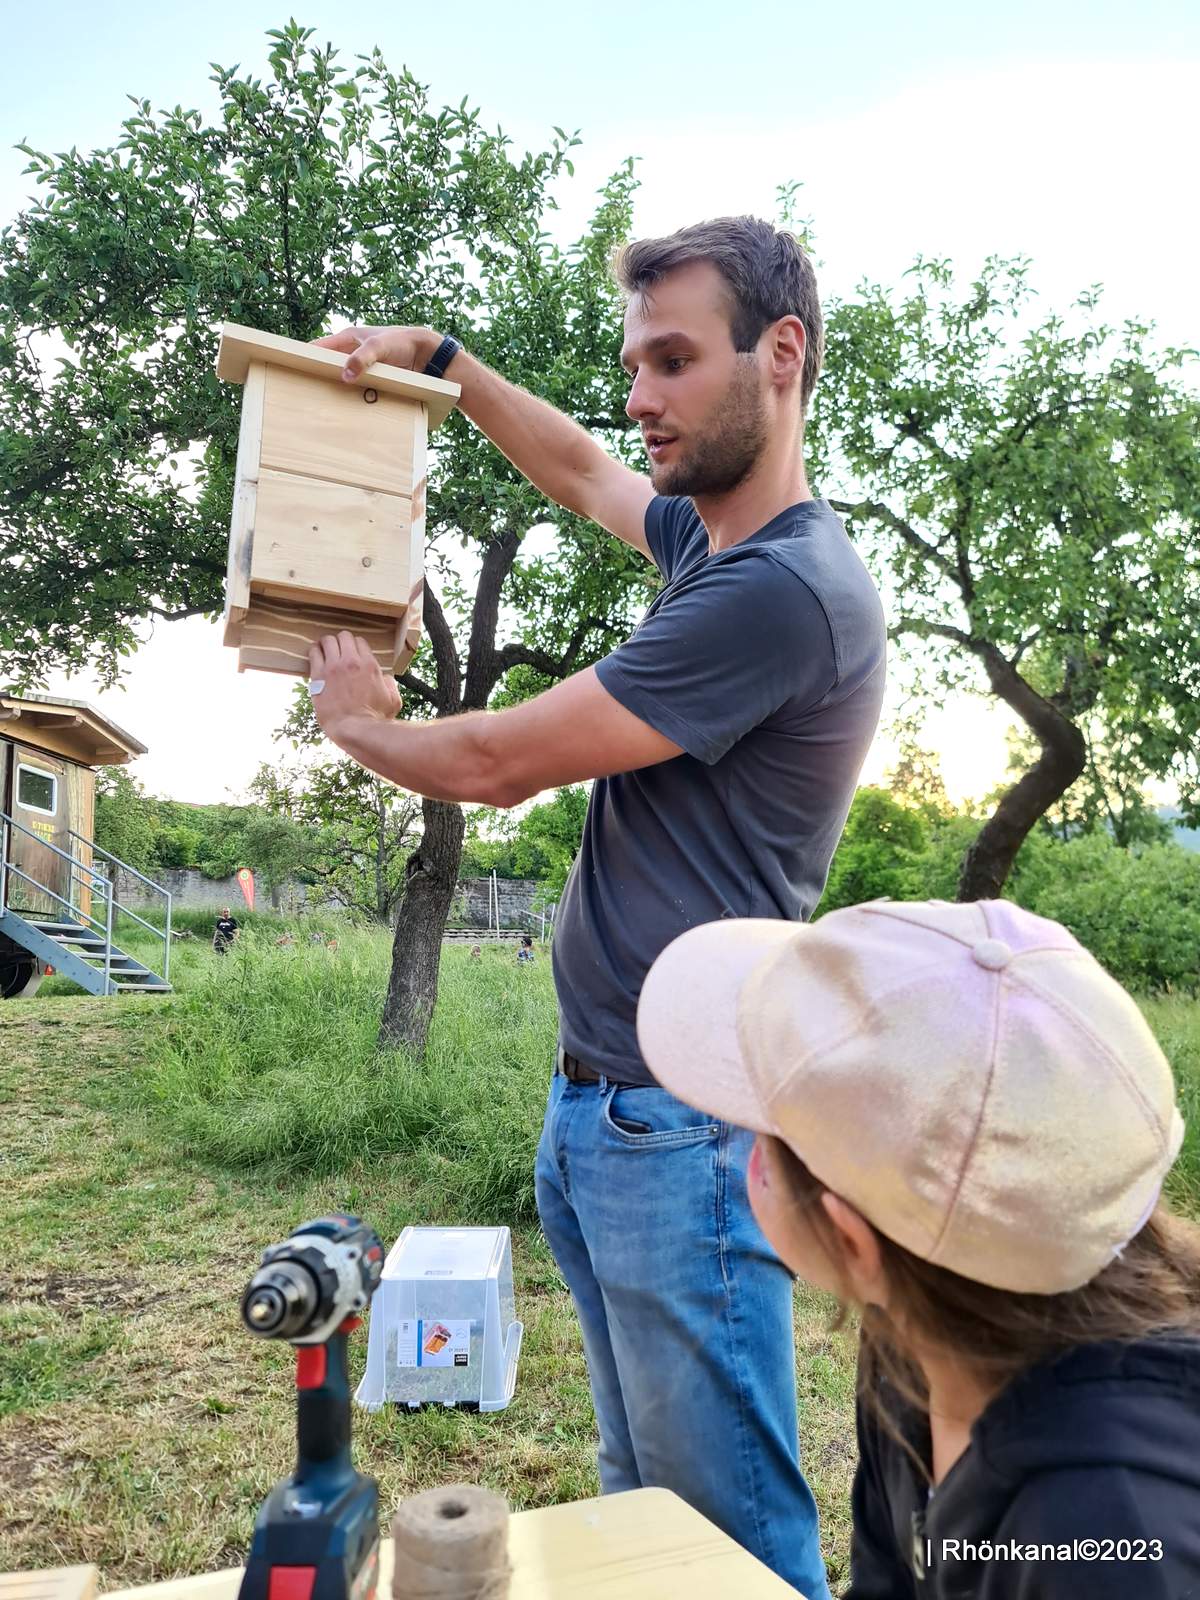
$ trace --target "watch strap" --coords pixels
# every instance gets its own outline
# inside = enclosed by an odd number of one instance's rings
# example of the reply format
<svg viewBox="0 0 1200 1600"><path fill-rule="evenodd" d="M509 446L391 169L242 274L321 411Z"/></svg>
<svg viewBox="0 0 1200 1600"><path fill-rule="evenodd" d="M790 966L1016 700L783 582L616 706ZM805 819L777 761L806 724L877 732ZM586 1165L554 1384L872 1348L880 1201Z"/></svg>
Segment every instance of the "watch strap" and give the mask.
<svg viewBox="0 0 1200 1600"><path fill-rule="evenodd" d="M448 334L442 340L438 348L423 370L424 375L440 379L444 374L447 367L456 354L463 348L459 340Z"/></svg>

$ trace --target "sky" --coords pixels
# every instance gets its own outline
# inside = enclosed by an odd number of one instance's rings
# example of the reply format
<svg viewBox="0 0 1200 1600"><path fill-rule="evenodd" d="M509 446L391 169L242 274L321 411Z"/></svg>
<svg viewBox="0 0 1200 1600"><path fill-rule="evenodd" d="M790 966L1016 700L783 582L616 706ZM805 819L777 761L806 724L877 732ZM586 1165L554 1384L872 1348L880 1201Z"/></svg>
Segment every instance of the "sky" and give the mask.
<svg viewBox="0 0 1200 1600"><path fill-rule="evenodd" d="M763 0L642 6L461 3L445 7L320 0L298 14L349 61L378 44L393 69L406 64L440 102L470 101L519 148L543 148L556 125L581 134L574 181L559 191L563 236L581 231L603 177L631 154L640 164L635 233L662 233L705 216L744 211L772 217L777 184L801 181L800 209L814 219L822 293L847 294L863 279L894 285L917 254L950 258L970 272L990 253L1031 256L1040 307L1064 311L1082 288L1102 282L1107 319L1153 319L1162 343L1200 343L1193 297L1200 219L1193 201L1200 60L1200 5L1146 0L1141 5L1014 0L1002 8L948 2L814 7ZM266 72L266 28L282 26L288 11L256 0L214 0L194 9L125 0L100 7L71 2L21 10L22 47L0 59L0 222L15 216L31 191L15 141L53 150L113 144L131 95L208 110L215 104L209 62ZM49 688L91 701L151 748L132 770L151 791L198 802L240 795L260 762L281 757L271 738L290 704L292 679L238 671L214 624L194 619L156 627L119 690L58 676ZM949 790L957 799L985 794L1004 773L1006 715L965 695L926 716L924 742L940 754ZM878 780L894 753L882 734L864 775Z"/></svg>

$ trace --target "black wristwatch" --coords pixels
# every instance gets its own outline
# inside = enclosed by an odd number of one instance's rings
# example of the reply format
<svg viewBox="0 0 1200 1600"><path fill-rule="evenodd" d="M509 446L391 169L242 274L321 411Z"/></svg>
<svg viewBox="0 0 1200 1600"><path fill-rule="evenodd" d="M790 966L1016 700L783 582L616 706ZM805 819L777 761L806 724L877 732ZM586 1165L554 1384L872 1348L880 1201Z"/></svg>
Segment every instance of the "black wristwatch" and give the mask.
<svg viewBox="0 0 1200 1600"><path fill-rule="evenodd" d="M443 377L447 367L456 354L463 348L461 343L452 336L446 335L440 344L434 355L423 369L424 375L439 379Z"/></svg>

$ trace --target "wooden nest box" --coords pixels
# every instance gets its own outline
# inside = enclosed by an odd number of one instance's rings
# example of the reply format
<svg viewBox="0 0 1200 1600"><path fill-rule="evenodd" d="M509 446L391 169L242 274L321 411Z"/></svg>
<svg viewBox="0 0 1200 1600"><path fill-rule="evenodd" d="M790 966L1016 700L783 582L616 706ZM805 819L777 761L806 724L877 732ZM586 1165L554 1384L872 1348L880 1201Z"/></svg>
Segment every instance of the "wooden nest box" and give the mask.
<svg viewBox="0 0 1200 1600"><path fill-rule="evenodd" d="M217 376L244 386L228 564L224 642L239 649L239 666L307 676L309 647L322 636L345 629L366 638L383 671L398 674L406 670L419 642L422 610L427 431L443 421L458 400L459 386L388 365L373 365L353 387L342 382L343 355L294 340L227 323L222 327Z"/></svg>

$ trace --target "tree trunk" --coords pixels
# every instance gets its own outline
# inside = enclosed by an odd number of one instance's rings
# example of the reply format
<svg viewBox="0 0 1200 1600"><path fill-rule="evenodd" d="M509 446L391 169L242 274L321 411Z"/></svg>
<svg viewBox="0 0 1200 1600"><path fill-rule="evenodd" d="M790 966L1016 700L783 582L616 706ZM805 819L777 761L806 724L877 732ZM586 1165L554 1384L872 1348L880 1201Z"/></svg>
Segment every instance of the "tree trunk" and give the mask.
<svg viewBox="0 0 1200 1600"><path fill-rule="evenodd" d="M442 938L457 880L465 834L465 817L459 805L425 799L422 804L424 831L421 843L408 860L405 871L405 888L396 923L389 987L380 1028L379 1043L382 1048L406 1048L414 1058L422 1057L436 999Z"/></svg>
<svg viewBox="0 0 1200 1600"><path fill-rule="evenodd" d="M966 853L957 892L959 902L998 898L1022 844L1041 816L1064 794L1086 768L1086 745L1082 734L1074 725L1061 718L1061 727L1053 739L1044 743L1038 761L1003 798Z"/></svg>

